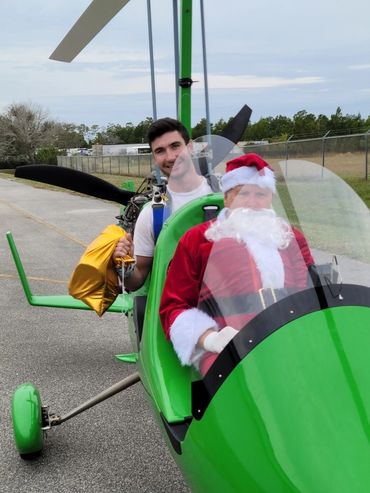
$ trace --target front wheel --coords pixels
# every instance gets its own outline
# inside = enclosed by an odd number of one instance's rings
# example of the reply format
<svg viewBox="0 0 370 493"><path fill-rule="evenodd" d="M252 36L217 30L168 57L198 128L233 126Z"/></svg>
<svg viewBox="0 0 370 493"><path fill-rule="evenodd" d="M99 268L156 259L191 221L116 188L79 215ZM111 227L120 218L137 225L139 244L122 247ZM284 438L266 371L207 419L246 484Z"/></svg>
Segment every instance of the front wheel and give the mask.
<svg viewBox="0 0 370 493"><path fill-rule="evenodd" d="M20 454L23 459L31 459L39 455L43 447L42 414L42 409L40 395L38 390L32 383L26 383L19 386L14 393L12 400L12 412L13 428L16 446Z"/></svg>

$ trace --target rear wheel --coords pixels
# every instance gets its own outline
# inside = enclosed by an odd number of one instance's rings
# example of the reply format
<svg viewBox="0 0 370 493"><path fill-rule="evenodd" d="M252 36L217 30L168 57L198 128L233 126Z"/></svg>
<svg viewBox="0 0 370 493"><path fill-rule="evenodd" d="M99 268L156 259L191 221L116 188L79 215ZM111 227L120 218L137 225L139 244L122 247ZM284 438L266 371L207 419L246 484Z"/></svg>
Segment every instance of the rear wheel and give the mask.
<svg viewBox="0 0 370 493"><path fill-rule="evenodd" d="M12 415L14 436L16 445L21 457L26 460L32 459L40 455L43 447L43 433L42 428L43 424L41 400L38 389L32 383L26 383L19 386L14 393L12 400Z"/></svg>

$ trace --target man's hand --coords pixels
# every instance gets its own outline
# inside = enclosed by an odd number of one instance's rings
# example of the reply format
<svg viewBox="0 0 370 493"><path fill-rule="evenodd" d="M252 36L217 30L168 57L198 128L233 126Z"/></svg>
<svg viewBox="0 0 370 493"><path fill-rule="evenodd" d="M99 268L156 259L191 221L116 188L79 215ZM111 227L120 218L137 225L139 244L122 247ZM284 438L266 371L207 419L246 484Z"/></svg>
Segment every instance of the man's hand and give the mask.
<svg viewBox="0 0 370 493"><path fill-rule="evenodd" d="M230 326L227 326L219 331L213 331L207 335L204 339L203 344L204 349L208 351L216 353L220 353L230 341L238 332L237 330Z"/></svg>
<svg viewBox="0 0 370 493"><path fill-rule="evenodd" d="M132 257L133 257L133 245L132 234L128 233L119 240L113 253L113 259L119 258L123 258L128 255Z"/></svg>

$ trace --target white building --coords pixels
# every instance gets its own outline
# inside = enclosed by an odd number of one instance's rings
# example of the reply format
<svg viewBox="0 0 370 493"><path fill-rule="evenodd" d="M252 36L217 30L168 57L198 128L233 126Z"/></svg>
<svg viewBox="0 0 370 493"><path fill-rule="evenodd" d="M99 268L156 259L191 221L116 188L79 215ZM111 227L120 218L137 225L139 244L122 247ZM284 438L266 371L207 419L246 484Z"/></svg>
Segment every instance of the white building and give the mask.
<svg viewBox="0 0 370 493"><path fill-rule="evenodd" d="M108 145L104 145L96 144L92 146L92 154L96 156L102 156L100 155L108 156L131 155L145 154L149 154L151 151L149 144L143 143L139 143L137 144L124 144Z"/></svg>

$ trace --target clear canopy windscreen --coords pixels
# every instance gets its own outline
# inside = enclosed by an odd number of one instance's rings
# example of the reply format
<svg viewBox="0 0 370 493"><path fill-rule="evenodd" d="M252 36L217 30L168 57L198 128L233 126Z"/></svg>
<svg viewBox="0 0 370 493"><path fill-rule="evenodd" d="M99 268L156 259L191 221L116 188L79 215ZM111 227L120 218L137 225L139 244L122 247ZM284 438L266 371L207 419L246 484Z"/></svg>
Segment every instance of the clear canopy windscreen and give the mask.
<svg viewBox="0 0 370 493"><path fill-rule="evenodd" d="M292 294L312 288L312 263L318 274L319 282L330 289L333 296L340 296L342 284L370 286L370 214L368 208L351 188L335 174L316 164L307 161L291 160L277 163L273 166L276 179L276 193L272 195L272 206L263 210L231 209L221 212L218 219L206 232L206 236L212 244L201 282L198 307L212 317L220 329L228 325L240 330L260 312ZM241 154L233 147L221 162L213 169L223 175L226 161ZM204 155L208 153L207 143L202 141ZM230 220L230 226L223 227L228 219L234 217L234 221ZM315 290L311 289L312 297L318 296ZM213 154L209 151L209 160L213 160ZM287 234L287 228L291 229L292 235ZM246 190L241 186L240 195ZM217 356L212 355L211 364ZM202 373L208 369L206 363Z"/></svg>
<svg viewBox="0 0 370 493"><path fill-rule="evenodd" d="M242 149L227 139L219 136L211 135L206 135L189 142L188 146L183 151L174 162L168 182L168 189L178 192L187 193L199 184L199 177L213 175L219 176L224 172L227 161L243 154Z"/></svg>
<svg viewBox="0 0 370 493"><path fill-rule="evenodd" d="M331 263L338 269L342 283L356 284L370 286L370 213L367 206L347 183L331 171L321 166L308 161L298 160L279 161L275 168L279 194L276 203L276 210L287 217L291 223L301 230L308 241L315 260L316 264Z"/></svg>

